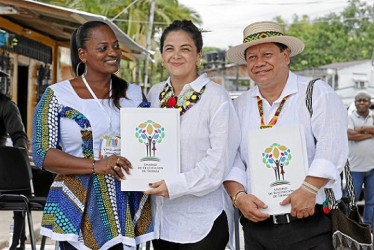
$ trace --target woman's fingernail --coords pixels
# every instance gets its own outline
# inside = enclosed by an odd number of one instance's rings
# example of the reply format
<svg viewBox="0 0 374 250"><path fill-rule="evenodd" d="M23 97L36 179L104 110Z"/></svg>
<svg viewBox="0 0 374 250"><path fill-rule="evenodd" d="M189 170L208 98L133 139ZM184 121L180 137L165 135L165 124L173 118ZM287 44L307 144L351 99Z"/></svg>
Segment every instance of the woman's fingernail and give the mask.
<svg viewBox="0 0 374 250"><path fill-rule="evenodd" d="M151 186L154 184L150 183L147 185Z"/></svg>

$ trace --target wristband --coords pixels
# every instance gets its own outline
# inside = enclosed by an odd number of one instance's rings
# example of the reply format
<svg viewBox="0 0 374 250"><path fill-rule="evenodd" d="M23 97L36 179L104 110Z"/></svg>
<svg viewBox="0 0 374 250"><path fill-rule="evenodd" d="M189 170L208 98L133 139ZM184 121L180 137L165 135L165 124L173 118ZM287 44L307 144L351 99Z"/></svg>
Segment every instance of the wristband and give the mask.
<svg viewBox="0 0 374 250"><path fill-rule="evenodd" d="M308 188L308 187L304 185L300 186L307 191L315 195L317 195L317 192L314 191Z"/></svg>
<svg viewBox="0 0 374 250"><path fill-rule="evenodd" d="M233 197L232 195L233 206L237 208L238 208L237 203L236 205L237 200L240 195L240 194L244 193L247 194L246 191L242 190L238 191Z"/></svg>
<svg viewBox="0 0 374 250"><path fill-rule="evenodd" d="M320 191L318 190L320 189L311 184L305 181L303 181L302 185L303 185L315 191L316 192Z"/></svg>

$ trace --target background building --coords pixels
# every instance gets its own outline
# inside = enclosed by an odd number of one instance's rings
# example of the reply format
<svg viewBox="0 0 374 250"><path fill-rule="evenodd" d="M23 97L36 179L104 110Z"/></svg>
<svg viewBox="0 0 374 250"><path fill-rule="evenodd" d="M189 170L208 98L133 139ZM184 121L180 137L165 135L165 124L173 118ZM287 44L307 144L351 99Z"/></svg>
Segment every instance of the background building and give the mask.
<svg viewBox="0 0 374 250"><path fill-rule="evenodd" d="M10 96L18 105L29 139L32 135L32 118L35 105L48 85L66 79L72 78L70 67L70 37L75 29L87 21L96 20L106 22L114 31L120 43L120 47L123 51L123 60L144 60L148 51L133 41L109 19L103 16L81 11L59 7L29 0L0 0L0 69L8 73L9 77L0 77L0 91Z"/></svg>

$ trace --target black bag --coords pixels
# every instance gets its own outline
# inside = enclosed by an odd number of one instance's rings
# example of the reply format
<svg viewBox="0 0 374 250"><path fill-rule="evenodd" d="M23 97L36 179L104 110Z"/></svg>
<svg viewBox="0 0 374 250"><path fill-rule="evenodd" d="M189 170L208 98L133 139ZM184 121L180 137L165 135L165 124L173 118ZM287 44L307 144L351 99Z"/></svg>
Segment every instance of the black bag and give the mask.
<svg viewBox="0 0 374 250"><path fill-rule="evenodd" d="M344 170L348 194L348 197L342 197L339 203L336 200L332 189L328 188L325 188L325 194L329 201L329 205L332 223L332 238L334 249L340 249L338 250L348 249L346 250L372 249L372 240L371 236L370 225L363 223L357 207L353 183L348 160L347 161ZM319 79L314 79L309 82L306 94L306 104L311 116L313 115L312 104L312 96L314 83Z"/></svg>
<svg viewBox="0 0 374 250"><path fill-rule="evenodd" d="M333 236L332 234L333 245L335 249L372 249L372 243L370 225L363 223L357 207L352 179L349 167L349 163L348 160L344 168L344 172L347 185L348 197L343 197L340 203L336 201L333 191L330 189L325 189L325 193L329 200L330 211L331 215Z"/></svg>

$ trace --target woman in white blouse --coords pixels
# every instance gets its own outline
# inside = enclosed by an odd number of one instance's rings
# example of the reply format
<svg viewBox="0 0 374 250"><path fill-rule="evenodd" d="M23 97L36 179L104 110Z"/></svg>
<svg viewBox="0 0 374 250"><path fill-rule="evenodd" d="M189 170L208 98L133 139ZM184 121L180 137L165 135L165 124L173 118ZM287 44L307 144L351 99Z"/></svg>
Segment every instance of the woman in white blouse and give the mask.
<svg viewBox="0 0 374 250"><path fill-rule="evenodd" d="M152 87L147 97L151 103L151 107L170 108L176 108L180 110L181 118L180 132L181 156L181 172L172 178L150 184L150 189L144 193L152 195L152 210L157 241L153 241L154 249L189 249L193 250L224 249L228 243L233 226L233 210L230 198L223 187L222 183L232 163L240 141L240 130L237 117L233 107L231 99L223 87L211 81L205 74L199 75L197 70L202 54L202 37L201 32L191 21L177 20L164 30L161 37L160 46L163 63L169 74L169 79ZM231 240L228 247L232 247Z"/></svg>

